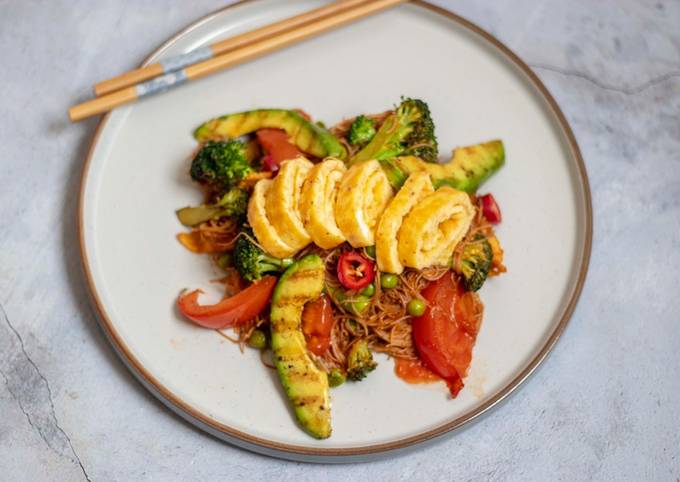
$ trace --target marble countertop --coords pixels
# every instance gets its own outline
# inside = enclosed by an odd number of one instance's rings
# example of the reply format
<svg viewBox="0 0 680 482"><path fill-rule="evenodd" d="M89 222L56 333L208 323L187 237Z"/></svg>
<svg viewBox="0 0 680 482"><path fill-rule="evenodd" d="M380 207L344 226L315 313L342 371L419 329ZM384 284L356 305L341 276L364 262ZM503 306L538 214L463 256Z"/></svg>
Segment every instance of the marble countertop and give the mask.
<svg viewBox="0 0 680 482"><path fill-rule="evenodd" d="M0 82L0 163L3 182L0 199L4 212L0 232L0 480L352 480L680 480L680 28L680 1L588 0L438 1L496 35L533 67L561 105L578 138L590 176L595 214L595 231L591 266L584 292L567 331L548 360L519 392L481 422L429 447L395 458L366 464L326 466L293 463L260 456L226 445L183 422L142 388L119 361L99 329L81 275L75 219L80 168L96 124L95 119L72 126L65 120L67 107L83 97L90 84L139 63L150 50L190 22L225 4L220 0L90 2L83 0L1 2L0 36L3 71Z"/></svg>

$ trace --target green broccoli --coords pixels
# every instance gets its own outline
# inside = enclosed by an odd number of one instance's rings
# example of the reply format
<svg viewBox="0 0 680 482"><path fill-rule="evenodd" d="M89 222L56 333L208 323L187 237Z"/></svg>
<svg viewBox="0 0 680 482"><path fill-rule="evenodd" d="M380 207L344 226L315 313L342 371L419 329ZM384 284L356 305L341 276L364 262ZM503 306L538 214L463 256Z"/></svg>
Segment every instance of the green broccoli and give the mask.
<svg viewBox="0 0 680 482"><path fill-rule="evenodd" d="M375 124L372 120L360 114L352 123L347 134L347 139L351 145L359 146L363 146L367 144L372 140L376 133Z"/></svg>
<svg viewBox="0 0 680 482"><path fill-rule="evenodd" d="M252 170L248 162L246 146L242 142L235 140L229 141L210 141L205 143L193 160L190 172L192 179L202 184L212 186L218 191L223 191L232 187L249 174Z"/></svg>
<svg viewBox="0 0 680 482"><path fill-rule="evenodd" d="M212 219L216 219L227 216L242 218L246 213L249 195L245 190L238 188L231 188L215 204L206 204L193 207L186 207L179 210L176 213L181 223L186 226L192 227Z"/></svg>
<svg viewBox="0 0 680 482"><path fill-rule="evenodd" d="M472 241L464 246L460 260L453 269L462 276L463 286L468 291L476 291L480 289L487 278L493 259L493 251L489 242L483 235L479 234Z"/></svg>
<svg viewBox="0 0 680 482"><path fill-rule="evenodd" d="M368 373L374 370L378 364L374 361L366 339L360 339L351 345L347 358L347 378L354 381L359 381L366 377Z"/></svg>
<svg viewBox="0 0 680 482"><path fill-rule="evenodd" d="M292 265L294 261L290 258L279 259L267 254L252 241L252 234L246 233L237 239L233 253L233 259L234 265L242 277L249 281L255 281L260 279L264 274L274 272L280 272Z"/></svg>
<svg viewBox="0 0 680 482"><path fill-rule="evenodd" d="M375 159L381 161L390 159L399 156L416 156L428 162L436 162L438 154L438 146L434 131L434 124L431 117L428 105L421 100L407 98L402 100L395 112L387 117L376 134L368 144L351 159L350 164Z"/></svg>

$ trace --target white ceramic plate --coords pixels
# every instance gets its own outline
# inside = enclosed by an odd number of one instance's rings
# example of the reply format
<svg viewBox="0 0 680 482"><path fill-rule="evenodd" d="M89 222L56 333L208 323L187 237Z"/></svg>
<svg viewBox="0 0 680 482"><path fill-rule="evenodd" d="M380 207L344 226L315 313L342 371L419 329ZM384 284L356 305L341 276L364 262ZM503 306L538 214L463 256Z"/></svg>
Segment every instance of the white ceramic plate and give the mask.
<svg viewBox="0 0 680 482"><path fill-rule="evenodd" d="M142 383L178 414L222 439L256 451L299 460L332 461L358 460L405 449L447 433L480 415L517 387L543 359L565 326L578 297L587 267L591 237L591 208L586 174L575 142L563 116L541 83L517 57L486 33L450 13L421 3L406 5L234 69L116 111L102 119L84 169L80 209L82 255L90 289L101 316L102 325L118 353ZM401 95L422 97L431 106L442 151L495 138L505 141L508 163L481 191L492 191L503 209L503 222L497 231L506 253L507 275L489 281L480 293L487 307L466 387L455 401L448 398L445 385L419 386L405 384L393 374L393 362L379 356L379 368L364 382L346 384L332 392L333 434L329 440L315 441L297 427L274 372L264 367L253 349L243 353L212 331L199 329L180 319L173 306L182 288L210 288L209 280L217 276L207 257L194 256L179 245L174 236L181 229L173 210L200 201L200 193L188 179L187 160L195 145L191 131L204 120L224 113L263 107L303 108L329 125L360 112L378 112L398 102ZM183 52L318 6L320 0L287 1L259 0L227 8L196 23L156 51L148 61Z"/></svg>

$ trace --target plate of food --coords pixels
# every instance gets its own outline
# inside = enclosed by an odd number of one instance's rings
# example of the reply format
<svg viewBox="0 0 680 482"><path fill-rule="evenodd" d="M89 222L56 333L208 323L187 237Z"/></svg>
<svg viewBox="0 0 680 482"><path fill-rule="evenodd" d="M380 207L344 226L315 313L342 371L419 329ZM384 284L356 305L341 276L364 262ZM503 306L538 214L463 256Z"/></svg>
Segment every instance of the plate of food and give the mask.
<svg viewBox="0 0 680 482"><path fill-rule="evenodd" d="M550 94L525 64L492 36L452 13L424 2L412 2L216 75L107 114L100 122L84 167L79 208L81 251L88 285L104 331L124 363L147 388L178 415L219 438L257 452L298 460L334 462L363 460L412 448L456 430L488 411L520 385L544 359L564 329L578 299L588 266L593 225L587 175L571 130ZM151 63L322 5L320 1L281 2L259 0L239 3L202 19L168 41L146 60Z"/></svg>

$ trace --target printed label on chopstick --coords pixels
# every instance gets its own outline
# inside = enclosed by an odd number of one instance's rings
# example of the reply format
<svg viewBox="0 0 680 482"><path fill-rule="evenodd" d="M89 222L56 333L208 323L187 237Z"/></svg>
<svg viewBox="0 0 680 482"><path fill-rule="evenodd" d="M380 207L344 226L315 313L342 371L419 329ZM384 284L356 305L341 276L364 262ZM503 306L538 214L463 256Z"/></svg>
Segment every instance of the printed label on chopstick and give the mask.
<svg viewBox="0 0 680 482"><path fill-rule="evenodd" d="M146 82L141 83L136 86L136 91L138 98L140 98L151 95L168 90L172 87L179 85L187 81L187 76L185 70L169 73Z"/></svg>
<svg viewBox="0 0 680 482"><path fill-rule="evenodd" d="M163 69L164 73L170 73L184 68L185 67L201 61L207 60L213 57L213 51L208 45L191 51L184 54L176 55L160 61L159 62Z"/></svg>

